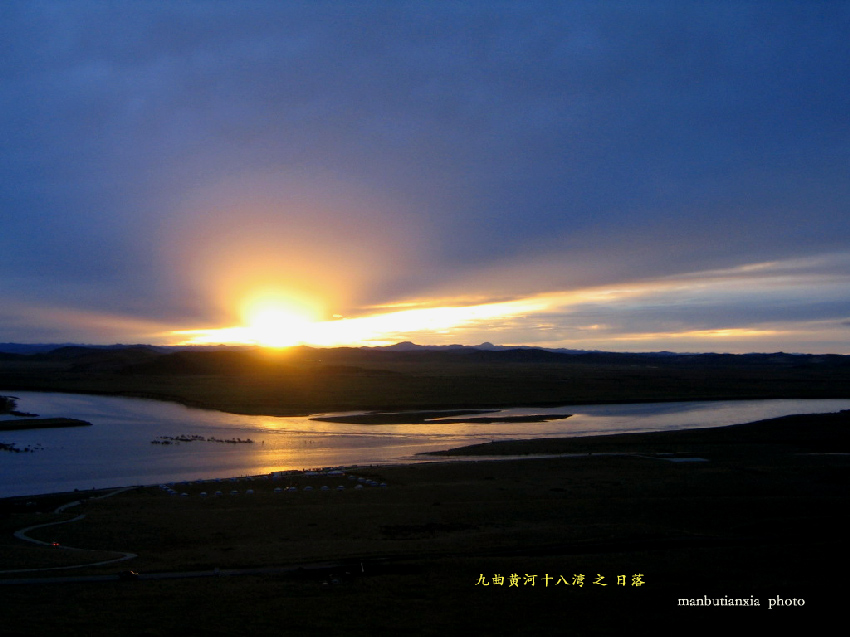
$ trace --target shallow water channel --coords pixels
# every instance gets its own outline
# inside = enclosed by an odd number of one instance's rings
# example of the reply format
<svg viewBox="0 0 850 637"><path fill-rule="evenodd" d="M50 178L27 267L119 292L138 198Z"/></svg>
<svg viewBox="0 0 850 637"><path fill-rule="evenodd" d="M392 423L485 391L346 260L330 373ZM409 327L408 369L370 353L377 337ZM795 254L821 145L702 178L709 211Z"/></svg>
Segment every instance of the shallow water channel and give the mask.
<svg viewBox="0 0 850 637"><path fill-rule="evenodd" d="M417 454L494 440L574 436L721 426L798 413L819 413L850 409L850 400L769 400L561 406L557 408L521 408L498 411L499 415L572 413L570 418L540 423L458 423L447 419L442 423L375 425L328 423L305 417L249 416L189 408L181 405L152 400L72 394L5 391L0 394L18 397L17 410L45 417L79 418L94 424L90 427L0 431L0 442L36 450L28 453L0 452L0 497L223 477L257 475L279 470L426 461ZM220 442L237 438L254 442ZM177 437L194 438L190 441L173 441Z"/></svg>

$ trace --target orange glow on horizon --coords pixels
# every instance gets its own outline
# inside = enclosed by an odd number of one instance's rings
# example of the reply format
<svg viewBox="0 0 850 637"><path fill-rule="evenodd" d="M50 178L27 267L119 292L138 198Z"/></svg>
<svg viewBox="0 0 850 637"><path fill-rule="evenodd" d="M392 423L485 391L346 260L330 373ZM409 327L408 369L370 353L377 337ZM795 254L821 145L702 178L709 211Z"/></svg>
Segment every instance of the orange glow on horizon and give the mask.
<svg viewBox="0 0 850 637"><path fill-rule="evenodd" d="M545 303L532 300L520 300L468 306L430 307L403 310L366 316L325 321L315 319L296 305L272 302L256 303L246 314L246 325L216 329L172 331L172 335L181 338L179 345L223 344L281 347L296 345L309 345L322 347L374 345L388 345L405 339L405 334L424 331L445 332L453 328L495 320L544 309Z"/></svg>
<svg viewBox="0 0 850 637"><path fill-rule="evenodd" d="M688 314L676 322L679 309L698 303L706 307L743 306L764 300L775 303L793 295L800 286L818 286L826 299L843 298L842 279L810 273L810 263L798 269L795 263L747 264L727 271L710 271L567 290L552 290L522 297L486 296L485 290L473 295L452 295L394 299L378 305L362 305L356 317L331 314L334 308L349 307L356 291L338 296L336 285L326 286L315 280L298 286L289 281L234 276L218 306L230 309L219 320L219 328L159 332L174 345L255 345L281 347L304 345L320 347L383 346L409 340L424 345L469 344L490 341L504 344L610 350L640 348L697 350L724 347L729 351L752 351L756 348L788 349L786 343L797 342L802 350L845 351L846 321L745 321L724 325L694 324ZM669 308L670 316L657 323L646 319L660 308ZM239 303L235 293L246 289L261 290ZM319 290L328 303L318 303L312 293Z"/></svg>
<svg viewBox="0 0 850 637"><path fill-rule="evenodd" d="M678 332L668 332L633 334L629 335L612 336L610 340L621 341L635 341L644 340L667 339L695 338L702 339L735 338L749 338L770 337L785 333L779 330L735 328L724 328L726 329L702 330L694 330Z"/></svg>

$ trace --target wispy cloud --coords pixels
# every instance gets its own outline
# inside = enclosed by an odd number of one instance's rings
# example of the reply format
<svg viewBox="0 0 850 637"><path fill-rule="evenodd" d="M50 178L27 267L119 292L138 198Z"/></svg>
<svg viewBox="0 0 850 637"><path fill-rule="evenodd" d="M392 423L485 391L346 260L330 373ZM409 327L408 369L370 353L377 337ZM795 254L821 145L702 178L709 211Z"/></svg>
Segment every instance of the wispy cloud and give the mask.
<svg viewBox="0 0 850 637"><path fill-rule="evenodd" d="M850 301L846 297L850 275L841 271L848 262L846 255L826 255L816 258L741 265L734 268L692 273L630 283L534 295L516 299L485 302L474 299L412 299L390 307L366 309L361 315L304 326L299 342L317 345L361 344L381 345L409 339L426 344L468 343L476 338L511 344L536 344L544 346L589 349L632 349L654 345L658 349L681 346L730 351L748 351L769 345L795 342L820 343L819 348L833 349L847 335L843 318L850 315ZM258 341L248 328L177 333L191 342ZM821 318L831 312L831 319Z"/></svg>

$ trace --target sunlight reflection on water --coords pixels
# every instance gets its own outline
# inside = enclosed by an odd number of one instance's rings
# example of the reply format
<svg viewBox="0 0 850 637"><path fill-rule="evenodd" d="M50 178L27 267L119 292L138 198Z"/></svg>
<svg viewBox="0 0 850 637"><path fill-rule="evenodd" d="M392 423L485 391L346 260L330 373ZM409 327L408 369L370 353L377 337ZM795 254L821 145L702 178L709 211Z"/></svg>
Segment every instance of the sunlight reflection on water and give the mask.
<svg viewBox="0 0 850 637"><path fill-rule="evenodd" d="M831 412L850 408L850 400L774 400L565 406L556 408L514 408L498 412L506 416L571 413L571 418L539 423L458 423L448 419L440 423L384 425L360 425L322 422L306 417L250 416L187 408L181 405L150 400L86 395L1 391L0 395L18 396L18 409L45 417L74 417L93 423L92 427L11 431L0 432L0 441L22 447L40 445L44 449L31 453L0 453L0 497L68 490L264 474L271 471L323 466L342 466L424 461L418 454L488 441L524 438L563 437L729 425L795 413ZM151 444L154 439L183 435L206 439L167 445ZM205 441L209 438L250 438L255 442L236 444Z"/></svg>

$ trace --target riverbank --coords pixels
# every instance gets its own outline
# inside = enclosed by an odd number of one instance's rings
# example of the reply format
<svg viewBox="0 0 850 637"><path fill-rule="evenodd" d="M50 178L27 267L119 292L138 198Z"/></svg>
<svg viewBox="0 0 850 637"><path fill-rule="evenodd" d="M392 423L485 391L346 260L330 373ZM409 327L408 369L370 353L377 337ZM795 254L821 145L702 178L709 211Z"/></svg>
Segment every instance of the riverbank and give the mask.
<svg viewBox="0 0 850 637"><path fill-rule="evenodd" d="M68 418L27 418L18 420L7 419L0 419L0 431L12 431L30 429L39 429L92 426L92 423L80 419Z"/></svg>
<svg viewBox="0 0 850 637"><path fill-rule="evenodd" d="M810 622L829 611L840 591L831 587L847 558L844 533L849 521L847 413L783 418L770 422L700 430L574 440L587 451L581 457L435 463L351 469L354 479L293 473L275 480L227 480L216 498L204 484L175 485L176 497L159 488L138 488L107 499L83 501L80 521L30 532L38 539L91 550L132 552L140 556L124 566L80 569L80 575L114 573L115 583L4 586L6 627L17 634L115 634L130 625L137 634L204 632L265 635L345 633L349 635L408 634L540 632L564 625L577 634L611 634L638 623L695 621L729 627L751 619L765 629ZM141 574L280 567L334 561L335 568L226 577L118 582L118 572L129 567ZM0 563L31 559L6 534L10 529L50 521L36 498L19 500L22 510L6 510ZM759 608L693 608L678 600L702 598L760 600ZM768 599L805 599L805 606L768 610ZM388 485L354 490L357 477ZM55 547L25 547L57 561ZM536 441L549 452L568 440ZM698 456L702 462L668 462ZM291 483L298 491L274 491ZM37 611L47 605L54 611L47 616Z"/></svg>
<svg viewBox="0 0 850 637"><path fill-rule="evenodd" d="M757 448L761 454L769 451L791 453L850 453L850 409L834 413L826 414L792 415L749 423L716 428L709 428L568 438L500 441L467 446L426 454L438 457L476 457L480 456L603 453L630 453L732 455L751 453Z"/></svg>

